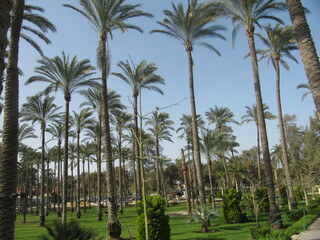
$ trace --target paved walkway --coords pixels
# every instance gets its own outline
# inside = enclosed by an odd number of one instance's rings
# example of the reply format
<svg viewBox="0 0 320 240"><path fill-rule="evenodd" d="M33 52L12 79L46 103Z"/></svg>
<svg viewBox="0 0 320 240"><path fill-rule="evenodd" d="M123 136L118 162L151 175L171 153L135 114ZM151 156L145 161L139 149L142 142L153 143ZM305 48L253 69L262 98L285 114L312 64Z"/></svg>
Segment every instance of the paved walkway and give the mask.
<svg viewBox="0 0 320 240"><path fill-rule="evenodd" d="M299 234L300 235L295 235L293 239L298 240L320 240L320 218L318 218L312 223L306 231Z"/></svg>

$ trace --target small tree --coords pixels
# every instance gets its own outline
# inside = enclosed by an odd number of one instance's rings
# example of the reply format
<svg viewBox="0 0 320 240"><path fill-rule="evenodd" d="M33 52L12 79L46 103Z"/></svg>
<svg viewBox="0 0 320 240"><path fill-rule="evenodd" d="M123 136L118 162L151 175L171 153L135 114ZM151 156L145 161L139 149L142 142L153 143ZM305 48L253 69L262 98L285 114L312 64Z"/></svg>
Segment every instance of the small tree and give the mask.
<svg viewBox="0 0 320 240"><path fill-rule="evenodd" d="M147 212L149 221L148 226L149 224L149 239L166 240L170 240L170 234L169 217L165 214L166 206L166 200L160 196L156 196L152 197L150 196L146 196ZM137 222L137 240L144 240L146 236L145 231L145 222L143 203L141 200L137 204L138 221Z"/></svg>
<svg viewBox="0 0 320 240"><path fill-rule="evenodd" d="M227 189L225 193L222 198L223 198L223 211L225 219L228 224L237 223L241 223L246 221L246 216L242 212L240 206L242 195L242 194L239 190L238 192L234 189Z"/></svg>
<svg viewBox="0 0 320 240"><path fill-rule="evenodd" d="M195 220L196 221L202 220L202 224L201 228L202 228L201 232L209 232L208 228L210 221L211 218L218 216L216 211L214 211L210 210L208 206L201 206L197 205L195 208L195 210L192 214L192 216Z"/></svg>

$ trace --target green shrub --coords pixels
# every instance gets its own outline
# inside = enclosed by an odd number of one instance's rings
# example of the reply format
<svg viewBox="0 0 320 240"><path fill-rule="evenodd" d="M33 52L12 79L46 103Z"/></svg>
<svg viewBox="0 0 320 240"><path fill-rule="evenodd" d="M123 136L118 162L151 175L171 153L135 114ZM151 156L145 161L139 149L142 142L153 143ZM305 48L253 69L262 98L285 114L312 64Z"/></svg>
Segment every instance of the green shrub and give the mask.
<svg viewBox="0 0 320 240"><path fill-rule="evenodd" d="M287 190L285 186L282 186L280 189L280 204L283 205L287 205L288 201L286 200L288 199Z"/></svg>
<svg viewBox="0 0 320 240"><path fill-rule="evenodd" d="M45 240L80 240L78 239L85 240L91 240L96 239L97 234L95 233L90 229L83 228L76 220L70 220L72 221L65 223L67 224L62 224L61 221L56 221L51 225L47 225L45 226L48 233L48 235L43 235L38 239Z"/></svg>
<svg viewBox="0 0 320 240"><path fill-rule="evenodd" d="M253 240L255 240L265 236L271 232L270 226L267 225L263 226L250 228L250 233Z"/></svg>
<svg viewBox="0 0 320 240"><path fill-rule="evenodd" d="M246 215L242 213L240 206L242 195L242 194L239 190L238 192L234 189L227 189L225 193L222 198L223 200L223 209L224 217L226 221L226 223L232 224L233 223L242 223L246 221L247 219Z"/></svg>
<svg viewBox="0 0 320 240"><path fill-rule="evenodd" d="M258 240L291 240L291 237L287 235L285 231L281 230L280 231L276 230L272 230L270 233L265 235L266 236L262 236L258 238L256 239Z"/></svg>
<svg viewBox="0 0 320 240"><path fill-rule="evenodd" d="M316 203L310 203L307 207L306 205L307 212L312 212L313 210L314 209L318 207L318 204Z"/></svg>
<svg viewBox="0 0 320 240"><path fill-rule="evenodd" d="M301 188L299 187L295 188L294 189L294 194L297 201L301 201L302 199L302 195Z"/></svg>
<svg viewBox="0 0 320 240"><path fill-rule="evenodd" d="M302 216L303 218L304 213L303 209L298 209L300 210L289 211L285 214L287 215L286 220L290 222L294 222L298 221Z"/></svg>
<svg viewBox="0 0 320 240"><path fill-rule="evenodd" d="M155 240L170 240L170 234L169 217L165 213L166 205L166 201L160 196L146 196L147 208L147 212L149 224L148 223L149 229L149 238ZM138 201L137 206L138 219L137 222L137 240L145 240L145 221L144 210L142 201Z"/></svg>

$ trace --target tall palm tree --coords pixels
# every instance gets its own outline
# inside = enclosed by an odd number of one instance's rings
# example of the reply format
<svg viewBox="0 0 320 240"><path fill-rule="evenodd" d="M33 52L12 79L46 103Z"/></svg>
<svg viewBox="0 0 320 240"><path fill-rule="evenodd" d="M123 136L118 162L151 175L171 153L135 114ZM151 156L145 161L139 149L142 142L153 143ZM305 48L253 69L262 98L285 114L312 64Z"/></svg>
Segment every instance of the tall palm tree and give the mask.
<svg viewBox="0 0 320 240"><path fill-rule="evenodd" d="M242 120L240 124L242 125L244 123L254 122L256 124L257 140L257 158L258 176L258 181L259 187L261 184L261 174L260 161L261 156L260 151L260 134L258 122L257 109L255 104L253 104L252 107L246 106L246 114L241 117ZM265 104L263 104L264 118L269 120L277 118L271 112L267 111L270 108Z"/></svg>
<svg viewBox="0 0 320 240"><path fill-rule="evenodd" d="M19 96L19 82L18 59L19 42L23 15L23 11L25 3L24 0L15 0L13 4L11 23L11 29L6 77L4 104L3 134L2 143L2 158L0 161L0 167L1 171L0 178L0 192L6 196L0 198L0 225L0 238L7 239L14 239L15 204L15 200L10 197L11 194L16 192L17 160L18 148L18 134ZM7 14L6 7L10 7L5 0L4 9L4 31L1 36L0 40L4 40L4 45L1 41L2 48L7 42L4 36L7 32L6 23L7 25L6 16Z"/></svg>
<svg viewBox="0 0 320 240"><path fill-rule="evenodd" d="M171 126L175 123L173 121L169 119L169 114L165 112L163 112L159 113L158 111L154 111L149 119L148 117L145 124L147 125L151 125L149 126L151 127L147 129L153 134L155 140L156 156L156 166L157 186L157 190L159 195L161 192L163 197L166 197L165 187L163 183L164 180L163 177L162 163L160 159L160 141L165 140L172 142L172 138L171 140L172 134L169 132L175 129ZM161 186L162 183L162 187Z"/></svg>
<svg viewBox="0 0 320 240"><path fill-rule="evenodd" d="M234 115L229 108L225 107L220 108L216 106L215 105L215 109L211 108L205 113L210 124L211 123L215 123L217 131L221 133L224 131L228 131L229 127L226 125L229 123L233 123L238 124L238 122L234 120ZM223 164L225 171L226 179L226 183L229 189L230 187L231 189L231 184L228 172L227 166L224 155L223 154L222 159Z"/></svg>
<svg viewBox="0 0 320 240"><path fill-rule="evenodd" d="M37 82L45 82L50 85L43 92L61 91L64 96L65 102L65 131L64 135L65 139L64 144L64 166L63 197L62 202L63 207L62 222L66 224L67 216L67 189L68 163L69 123L69 105L73 94L78 92L81 88L86 87L94 86L98 83L92 77L94 68L90 64L88 59L78 61L76 56L71 59L62 51L62 58L58 56L52 58L44 57L40 60L36 61L41 65L35 68L35 72L38 74L30 78L26 81L26 84Z"/></svg>
<svg viewBox="0 0 320 240"><path fill-rule="evenodd" d="M300 0L286 0L295 34L295 37L297 41L300 53L309 82L314 101L318 114L320 114L320 64L315 45L312 38L310 29L307 20L305 16L305 10L302 5Z"/></svg>
<svg viewBox="0 0 320 240"><path fill-rule="evenodd" d="M95 30L97 31L99 40L98 55L98 63L101 71L103 106L102 115L105 150L105 155L107 159L107 184L108 194L110 201L108 201L108 234L112 237L119 238L121 234L121 227L117 220L114 193L112 163L109 118L107 95L107 79L110 69L110 53L108 45L109 40L108 39L113 37L112 33L115 30L120 30L124 32L130 29L136 30L142 33L142 29L135 25L127 23L127 21L133 18L144 16L150 17L153 16L138 9L142 4L127 4L125 0L80 0L81 9L67 4L63 5L76 11L89 20Z"/></svg>
<svg viewBox="0 0 320 240"><path fill-rule="evenodd" d="M192 139L193 139L192 124L192 116L190 115L183 114L181 118L180 117L181 124L180 122L181 127L179 127L176 131L176 132L183 131L179 138L185 138L187 142L188 162L190 162L190 155L192 159L192 179L191 176L189 180L194 179L190 182L193 183L193 191L198 203L198 193L197 180L196 176L197 176L196 170L196 166L194 154L194 145ZM197 121L197 127L201 129L203 128L205 122L202 120L201 115L198 114L196 117ZM193 200L193 206L194 204L194 198ZM193 194L190 195L193 197ZM191 154L190 152L191 149Z"/></svg>
<svg viewBox="0 0 320 240"><path fill-rule="evenodd" d="M93 124L92 112L87 109L81 109L80 113L79 114L74 111L73 113L73 117L71 119L72 124L75 128L75 129L77 136L77 215L76 213L77 218L81 218L80 201L80 137L81 131L89 125Z"/></svg>
<svg viewBox="0 0 320 240"><path fill-rule="evenodd" d="M112 118L111 117L111 122L114 126L117 133L118 133L117 141L118 155L119 153L118 159L119 157L119 191L120 209L119 209L121 214L123 214L123 203L122 205L123 199L123 184L124 184L122 180L124 179L123 174L123 166L122 150L123 134L123 130L128 129L131 124L132 119L132 115L125 112L119 111L118 110Z"/></svg>
<svg viewBox="0 0 320 240"><path fill-rule="evenodd" d="M215 109L211 108L204 114L206 115L209 122L210 123L216 124L216 128L218 131L222 131L227 125L229 123L233 123L238 124L238 122L234 120L234 115L230 110L229 108L225 107L220 107L220 108L215 105Z"/></svg>
<svg viewBox="0 0 320 240"><path fill-rule="evenodd" d="M154 30L150 33L161 33L177 39L185 48L188 58L189 82L190 99L192 122L193 142L195 153L195 159L197 171L197 177L200 200L202 206L206 205L206 201L203 180L199 143L198 131L196 117L197 116L196 109L196 104L194 90L193 65L194 62L192 57L192 53L196 44L204 46L220 55L219 51L212 45L202 40L209 37L214 38L225 39L219 32L226 29L222 26L212 24L212 20L216 17L211 15L212 11L208 11L207 4L200 3L196 0L189 0L186 11L185 11L182 2L177 5L172 4L173 11L167 10L163 11L166 17L162 22L158 22L164 30Z"/></svg>
<svg viewBox="0 0 320 240"><path fill-rule="evenodd" d="M98 203L102 202L101 201L101 167L102 137L102 116L103 104L101 88L99 87L92 87L94 88L89 88L80 92L87 100L79 105L81 106L79 107L86 106L95 111L98 115L98 122L96 126L91 130L98 130L98 132L94 133L95 131L92 132L96 138L97 148L97 161L98 183ZM108 106L111 115L115 111L120 110L118 109L124 108L120 101L120 95L113 90L109 89L107 90ZM102 213L101 204L98 204L97 221L102 221Z"/></svg>
<svg viewBox="0 0 320 240"><path fill-rule="evenodd" d="M266 58L273 63L276 73L276 91L278 114L278 118L280 134L280 138L282 150L285 175L289 198L289 209L293 210L297 209L297 204L295 196L293 190L293 185L292 180L290 174L290 169L286 139L283 122L282 105L281 101L280 80L280 62L286 70L290 70L289 66L284 60L284 56L298 63L297 59L290 52L298 49L294 36L293 28L290 26L282 27L278 24L272 28L270 24L264 29L266 30L267 38L266 38L260 34L258 35L266 47L267 48L261 51L261 58Z"/></svg>
<svg viewBox="0 0 320 240"><path fill-rule="evenodd" d="M60 121L56 121L50 125L48 129L48 132L52 135L52 139L53 139L57 140L58 150L58 166L57 183L58 187L57 188L57 203L58 209L57 213L58 217L61 217L61 203L60 199L62 187L61 189L61 180L62 176L61 171L61 147L64 131L64 123Z"/></svg>
<svg viewBox="0 0 320 240"><path fill-rule="evenodd" d="M43 227L45 223L45 219L44 204L45 206L44 197L44 186L45 162L44 164L45 158L45 133L47 129L47 125L50 121L54 121L56 119L60 116L58 112L60 108L54 104L55 98L48 96L43 96L39 94L31 97L27 97L27 102L22 105L21 113L21 121L31 121L33 125L36 122L40 124L41 132L41 138L42 142L41 146L42 150L41 154L41 205L39 219L39 225Z"/></svg>
<svg viewBox="0 0 320 240"><path fill-rule="evenodd" d="M253 77L258 119L259 127L261 135L261 139L266 178L267 182L269 202L270 206L269 213L269 224L278 222L271 227L276 229L282 227L282 222L280 221L281 217L279 210L276 204L275 197L274 185L268 140L264 115L263 108L263 102L262 98L259 74L255 43L254 32L256 26L261 27L260 22L264 20L273 20L282 24L281 18L276 17L275 13L285 10L286 8L285 4L274 0L222 0L223 4L223 10L225 11L225 15L231 19L234 27L232 32L233 44L238 31L239 31L242 26L245 30L247 38L252 66Z"/></svg>
<svg viewBox="0 0 320 240"><path fill-rule="evenodd" d="M149 63L145 60L141 61L136 67L134 63L130 64L129 60L124 61L120 61L117 65L121 69L123 73L111 73L118 77L125 82L131 87L132 91L132 95L134 100L133 107L134 111L133 115L134 119L134 131L136 138L134 145L135 150L134 154L137 160L137 179L138 197L142 196L141 164L139 158L139 154L138 131L138 99L139 93L141 97L141 90L144 89L153 90L161 94L163 94L162 90L155 85L161 84L161 85L165 84L164 79L160 76L155 73L157 70L155 63Z"/></svg>

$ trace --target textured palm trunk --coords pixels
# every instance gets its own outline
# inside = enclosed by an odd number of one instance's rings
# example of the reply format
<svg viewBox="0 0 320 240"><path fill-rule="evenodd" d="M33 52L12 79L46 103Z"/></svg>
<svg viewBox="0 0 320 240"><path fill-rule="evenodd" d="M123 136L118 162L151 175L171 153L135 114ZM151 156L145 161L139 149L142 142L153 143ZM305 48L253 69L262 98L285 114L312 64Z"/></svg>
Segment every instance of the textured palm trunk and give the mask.
<svg viewBox="0 0 320 240"><path fill-rule="evenodd" d="M192 143L191 144L191 156L193 168L192 166L192 179L194 191L193 190L194 195L194 199L197 205L198 203L199 205L199 199L197 179L197 172L195 159L194 148L193 146L195 145Z"/></svg>
<svg viewBox="0 0 320 240"><path fill-rule="evenodd" d="M300 0L286 0L288 7L290 15L299 49L302 59L311 90L318 115L320 114L320 64L315 45L312 38L310 29L306 19L303 7Z"/></svg>
<svg viewBox="0 0 320 240"><path fill-rule="evenodd" d="M70 162L71 168L71 184L70 182L71 188L71 198L70 196L71 202L71 211L73 214L74 210L74 182L73 184L74 176L74 159L75 158L71 157L71 164ZM72 155L73 157L73 152Z"/></svg>
<svg viewBox="0 0 320 240"><path fill-rule="evenodd" d="M60 217L61 217L61 208L60 204L61 205L60 201L61 189L61 173L60 175L61 169L61 142L59 139L58 144L58 177L57 186L58 184L57 189L57 216Z"/></svg>
<svg viewBox="0 0 320 240"><path fill-rule="evenodd" d="M122 216L123 212L123 189L122 174L123 176L122 169L122 145L121 147L122 141L122 136L119 132L119 143L118 147L119 157L119 191L120 207L120 213Z"/></svg>
<svg viewBox="0 0 320 240"><path fill-rule="evenodd" d="M90 176L90 163L89 158L87 162L88 176L88 206L90 210L91 208L91 184L90 179L91 181Z"/></svg>
<svg viewBox="0 0 320 240"><path fill-rule="evenodd" d="M98 180L98 206L97 221L102 221L102 217L101 198L101 146L102 140L101 128L102 120L101 122L101 117L99 114L99 131L98 140L98 144L97 149L98 147L97 156L97 162Z"/></svg>
<svg viewBox="0 0 320 240"><path fill-rule="evenodd" d="M121 226L117 218L116 212L115 191L113 183L114 176L112 164L112 156L111 141L109 121L108 103L107 92L107 72L106 63L107 41L106 36L101 36L100 41L100 45L101 61L102 65L101 69L102 73L102 89L103 107L102 111L103 129L103 133L104 145L106 161L107 183L107 195L108 199L107 203L108 209L108 218L107 231L109 236L113 239L119 239L121 234Z"/></svg>
<svg viewBox="0 0 320 240"><path fill-rule="evenodd" d="M46 173L47 173L46 176L46 208L45 215L48 216L49 216L50 204L50 199L49 195L50 191L49 184L49 159L47 155L46 158L46 170L47 168Z"/></svg>
<svg viewBox="0 0 320 240"><path fill-rule="evenodd" d="M137 191L138 199L141 199L142 195L142 190L141 171L141 165L139 156L140 156L139 152L139 148L138 135L139 137L138 128L138 93L134 92L133 94L134 100L134 139L135 137L134 145L134 149L135 155L134 153L136 164L136 173Z"/></svg>
<svg viewBox="0 0 320 240"><path fill-rule="evenodd" d="M77 211L76 216L77 218L81 218L80 200L80 132L78 129L77 134Z"/></svg>
<svg viewBox="0 0 320 240"><path fill-rule="evenodd" d="M227 188L231 188L231 183L230 179L227 165L226 160L224 155L223 155L221 156L220 157L220 158L222 162L225 174L225 176Z"/></svg>
<svg viewBox="0 0 320 240"><path fill-rule="evenodd" d="M212 172L212 162L209 156L208 159L208 169L209 177L210 191L211 195L212 207L214 209L216 209L215 202L215 200L213 188Z"/></svg>
<svg viewBox="0 0 320 240"><path fill-rule="evenodd" d="M39 171L37 171L36 184L36 215L39 215ZM39 165L40 163L38 158L37 161L37 168L38 170L40 166Z"/></svg>
<svg viewBox="0 0 320 240"><path fill-rule="evenodd" d="M290 174L290 168L288 156L287 146L285 133L282 114L281 94L280 89L280 73L279 62L279 58L274 58L276 73L276 94L277 100L278 118L280 134L281 145L282 151L283 161L285 176L286 183L287 185L289 201L289 210L296 210L297 208L297 202L294 193L292 180Z"/></svg>
<svg viewBox="0 0 320 240"><path fill-rule="evenodd" d="M188 58L189 74L189 79L190 101L191 107L192 125L193 141L196 167L197 175L197 181L199 193L200 203L203 207L206 205L205 190L204 191L203 177L201 161L199 144L198 131L196 117L196 112L195 97L194 92L193 71L193 63L191 49L187 49Z"/></svg>
<svg viewBox="0 0 320 240"><path fill-rule="evenodd" d="M4 112L2 141L2 157L0 161L0 194L2 195L0 198L0 240L14 240L14 234L15 210L16 204L15 197L10 197L10 195L16 192L17 163L18 147L18 131L19 93L18 54L20 33L23 15L24 5L24 0L18 0L14 2L11 30L11 36L9 48L9 54L7 68L7 72L5 90Z"/></svg>
<svg viewBox="0 0 320 240"><path fill-rule="evenodd" d="M188 214L192 213L191 212L191 208L190 197L189 189L188 174L188 169L185 160L184 152L182 148L181 150L182 167L183 179L184 179L185 191L185 195L187 207Z"/></svg>
<svg viewBox="0 0 320 240"><path fill-rule="evenodd" d="M256 51L254 37L254 27L249 27L246 31L250 52L252 67L253 74L254 88L256 100L257 112L259 129L261 134L261 142L262 146L263 158L265 170L266 183L268 188L269 208L269 220L270 224L276 223L271 227L274 229L278 229L282 227L282 221L278 221L282 218L281 217L275 198L275 193L273 177L271 162L266 127L264 116L262 96L261 91L259 75L258 64L256 55Z"/></svg>
<svg viewBox="0 0 320 240"><path fill-rule="evenodd" d="M159 139L157 135L155 136L156 148L156 170L157 186L157 192L160 196L161 194L161 189L160 184L161 186L160 179L160 171L159 173L160 169L159 156L160 155L159 152Z"/></svg>
<svg viewBox="0 0 320 240"><path fill-rule="evenodd" d="M62 224L64 224L64 226L67 222L67 198L68 190L67 192L68 184L68 151L69 143L68 145L69 131L69 104L71 99L69 96L65 96L65 130L64 137L65 135L64 150L64 156L63 181L63 189L62 208Z"/></svg>
<svg viewBox="0 0 320 240"><path fill-rule="evenodd" d="M10 24L10 12L12 7L13 1L11 0L3 0L5 1L1 1L0 8L0 59L0 95L2 94L3 88L3 83L4 79L3 79L5 68L5 55L8 43L7 34ZM0 114L2 110L3 109L1 109Z"/></svg>
<svg viewBox="0 0 320 240"><path fill-rule="evenodd" d="M260 146L260 136L259 127L258 123L256 123L257 133L257 160L258 176L258 186L261 186L261 164L260 166L261 161Z"/></svg>
<svg viewBox="0 0 320 240"><path fill-rule="evenodd" d="M45 223L45 198L44 196L45 188L44 184L45 180L45 126L43 123L41 126L42 141L41 150L42 148L41 155L41 202L40 207L39 222L39 226L44 227Z"/></svg>
<svg viewBox="0 0 320 240"><path fill-rule="evenodd" d="M83 158L82 165L83 165L82 168L82 177L83 193L84 204L83 209L84 213L86 213L86 189L85 174L85 158Z"/></svg>

